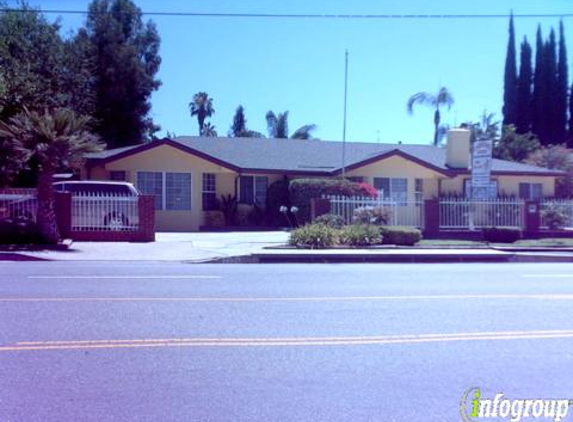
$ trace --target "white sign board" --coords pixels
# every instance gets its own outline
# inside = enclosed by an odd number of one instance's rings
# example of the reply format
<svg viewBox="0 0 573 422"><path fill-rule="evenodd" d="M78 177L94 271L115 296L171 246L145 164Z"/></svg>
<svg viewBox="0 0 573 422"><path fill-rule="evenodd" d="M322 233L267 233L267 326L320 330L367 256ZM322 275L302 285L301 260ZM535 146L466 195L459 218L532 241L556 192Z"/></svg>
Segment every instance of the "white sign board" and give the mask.
<svg viewBox="0 0 573 422"><path fill-rule="evenodd" d="M493 142L491 139L485 139L481 138L474 142L472 154L472 161L471 184L473 188L482 188L489 187L491 184L490 178L491 174L492 156Z"/></svg>

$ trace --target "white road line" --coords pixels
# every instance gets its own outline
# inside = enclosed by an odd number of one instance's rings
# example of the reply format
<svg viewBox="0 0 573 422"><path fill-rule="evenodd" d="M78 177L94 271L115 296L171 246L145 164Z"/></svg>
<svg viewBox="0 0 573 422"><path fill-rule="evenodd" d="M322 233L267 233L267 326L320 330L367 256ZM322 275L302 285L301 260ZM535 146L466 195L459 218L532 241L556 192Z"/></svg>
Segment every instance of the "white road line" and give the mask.
<svg viewBox="0 0 573 422"><path fill-rule="evenodd" d="M429 301L452 300L568 300L573 300L573 294L513 294L485 295L464 295L390 296L371 296L295 297L32 297L18 298L0 297L0 302L192 302L234 302L238 303L275 302L357 302L380 301Z"/></svg>
<svg viewBox="0 0 573 422"><path fill-rule="evenodd" d="M221 279L224 277L209 275L116 275L72 275L68 276L64 275L63 276L41 275L32 275L27 277L29 279Z"/></svg>

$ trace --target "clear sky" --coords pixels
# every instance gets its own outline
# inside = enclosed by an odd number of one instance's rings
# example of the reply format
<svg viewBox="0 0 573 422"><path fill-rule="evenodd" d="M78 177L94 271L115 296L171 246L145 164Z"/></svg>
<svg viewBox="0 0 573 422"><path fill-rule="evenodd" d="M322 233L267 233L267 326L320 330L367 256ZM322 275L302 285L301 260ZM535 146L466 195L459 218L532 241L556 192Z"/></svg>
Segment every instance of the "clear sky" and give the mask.
<svg viewBox="0 0 573 422"><path fill-rule="evenodd" d="M347 141L431 143L433 134L432 111L423 107L416 109L412 117L406 111L406 102L410 95L420 91L437 91L441 84L450 89L456 99L453 108L443 113L443 122L452 125L471 120L477 121L484 108L501 118L503 74L507 37L508 19L341 19L337 20L301 19L221 18L152 16L160 32L162 65L158 77L163 83L152 99L152 117L162 128L161 135L168 131L181 135L197 135L197 122L189 116L188 103L196 91L206 91L214 100L215 114L211 120L221 136L228 132L236 106L244 105L248 128L266 133L265 113L269 110L279 112L290 110L289 125L291 133L303 124L313 123L319 126L315 136L327 140L342 139L343 114L344 50L349 49ZM573 13L573 0L412 0L404 1L374 0L270 0L266 1L242 0L185 1L181 0L135 0L143 12L181 12L317 14L496 14ZM515 18L518 55L520 42L525 34L534 47L536 26L540 22L545 37L552 26L557 30L559 19ZM30 4L45 9L87 10L88 0L29 0ZM570 67L570 81L573 68L573 18L564 20ZM81 15L61 15L65 33L78 27L86 18Z"/></svg>

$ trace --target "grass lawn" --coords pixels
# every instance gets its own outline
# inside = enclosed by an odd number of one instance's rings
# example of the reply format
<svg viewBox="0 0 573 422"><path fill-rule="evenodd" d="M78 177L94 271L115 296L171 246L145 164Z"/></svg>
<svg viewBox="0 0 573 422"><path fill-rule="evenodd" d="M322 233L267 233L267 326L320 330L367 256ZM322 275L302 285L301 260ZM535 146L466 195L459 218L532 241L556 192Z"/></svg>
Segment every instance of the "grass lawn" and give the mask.
<svg viewBox="0 0 573 422"><path fill-rule="evenodd" d="M423 239L415 245L421 247L480 247L487 246L487 243L482 241L459 240L455 239Z"/></svg>
<svg viewBox="0 0 573 422"><path fill-rule="evenodd" d="M510 245L512 246L525 247L573 247L573 238L544 238L540 239L534 239L520 240Z"/></svg>

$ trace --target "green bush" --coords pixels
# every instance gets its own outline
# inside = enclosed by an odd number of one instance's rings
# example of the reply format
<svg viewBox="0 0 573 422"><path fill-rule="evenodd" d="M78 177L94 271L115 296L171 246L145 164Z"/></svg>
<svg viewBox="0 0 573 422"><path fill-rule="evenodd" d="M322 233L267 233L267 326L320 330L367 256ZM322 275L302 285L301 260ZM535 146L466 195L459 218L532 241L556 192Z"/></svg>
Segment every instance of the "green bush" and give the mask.
<svg viewBox="0 0 573 422"><path fill-rule="evenodd" d="M268 187L267 194L267 199L266 210L269 224L275 226L284 227L289 226L288 220L284 214L280 212L280 207L285 206L290 210L291 204L289 190L289 182L287 178L274 182Z"/></svg>
<svg viewBox="0 0 573 422"><path fill-rule="evenodd" d="M405 246L412 246L421 240L421 231L415 228L398 226L383 226L378 229L383 237L383 244L391 244Z"/></svg>
<svg viewBox="0 0 573 422"><path fill-rule="evenodd" d="M206 212L205 213L205 226L209 227L210 228L222 228L226 225L224 212L220 211L208 211Z"/></svg>
<svg viewBox="0 0 573 422"><path fill-rule="evenodd" d="M482 230L483 237L485 241L489 242L498 243L512 243L519 240L523 237L523 233L521 228L511 227L484 227Z"/></svg>
<svg viewBox="0 0 573 422"><path fill-rule="evenodd" d="M36 224L31 220L23 218L7 218L0 220L0 243L7 244L30 244L43 243L42 238Z"/></svg>
<svg viewBox="0 0 573 422"><path fill-rule="evenodd" d="M567 222L567 216L562 207L554 204L548 206L543 210L541 212L541 216L543 220L547 225L551 229L556 229L564 227Z"/></svg>
<svg viewBox="0 0 573 422"><path fill-rule="evenodd" d="M324 195L357 196L370 196L370 191L359 183L351 182L345 179L318 179L295 179L290 182L289 188L291 203L299 209L297 216L299 222L303 223L310 221L310 203L312 198L320 198Z"/></svg>
<svg viewBox="0 0 573 422"><path fill-rule="evenodd" d="M224 214L226 223L229 227L236 223L237 209L238 203L236 195L227 194L229 195L222 195L220 201L219 200L220 209Z"/></svg>
<svg viewBox="0 0 573 422"><path fill-rule="evenodd" d="M358 225L351 225L347 226L342 230L340 239L341 243L352 246L367 246L381 244L383 239L383 237L377 227L365 224L360 224Z"/></svg>
<svg viewBox="0 0 573 422"><path fill-rule="evenodd" d="M315 224L323 224L337 229L341 229L344 225L345 224L344 219L340 216L333 214L324 214L313 220L314 225Z"/></svg>
<svg viewBox="0 0 573 422"><path fill-rule="evenodd" d="M251 225L251 215L254 210L254 206L246 204L238 204L236 211L236 225L243 227Z"/></svg>
<svg viewBox="0 0 573 422"><path fill-rule="evenodd" d="M362 224L383 225L387 225L391 218L391 212L388 208L380 207L365 206L363 207L359 207L354 210L352 219L354 224Z"/></svg>
<svg viewBox="0 0 573 422"><path fill-rule="evenodd" d="M301 248L307 248L316 249L330 247L334 246L338 242L339 236L339 230L333 228L322 224L308 224L306 225L294 230L290 233L289 244Z"/></svg>

